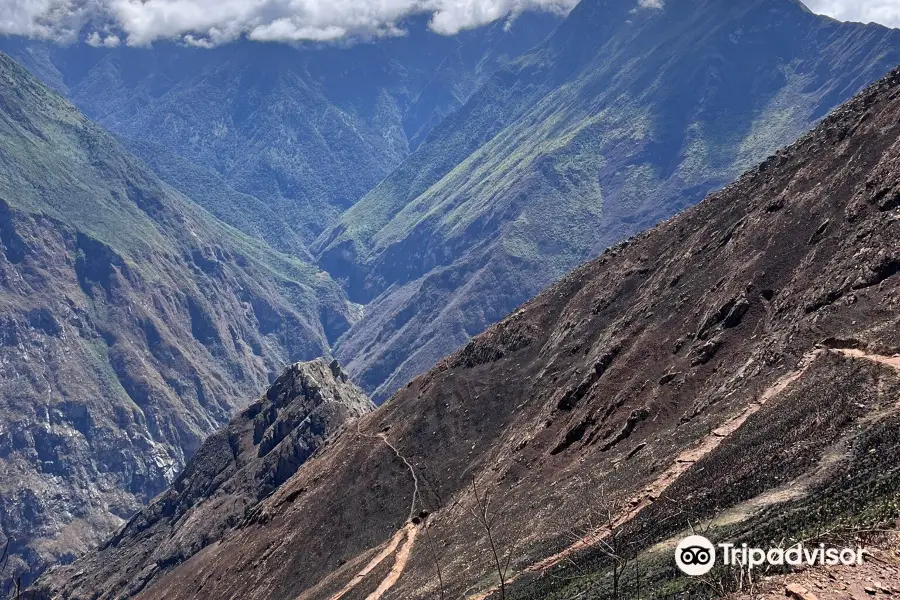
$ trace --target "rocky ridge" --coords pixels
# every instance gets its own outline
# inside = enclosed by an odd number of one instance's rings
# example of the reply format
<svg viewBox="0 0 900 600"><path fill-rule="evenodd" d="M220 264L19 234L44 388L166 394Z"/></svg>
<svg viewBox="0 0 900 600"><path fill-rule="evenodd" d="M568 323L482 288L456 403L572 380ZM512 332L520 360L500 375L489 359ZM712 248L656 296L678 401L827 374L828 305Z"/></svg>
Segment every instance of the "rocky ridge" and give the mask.
<svg viewBox="0 0 900 600"><path fill-rule="evenodd" d="M169 489L140 511L96 552L70 566L53 568L46 576L48 580L72 578L76 585L69 593L78 596L82 585L107 589L99 598L130 597L207 546L221 540L232 528L245 523L266 520L260 504L328 443L329 439L353 421L372 411L374 406L361 390L350 382L337 364L317 360L293 365L278 378L261 398L245 409L224 428L207 439Z"/></svg>

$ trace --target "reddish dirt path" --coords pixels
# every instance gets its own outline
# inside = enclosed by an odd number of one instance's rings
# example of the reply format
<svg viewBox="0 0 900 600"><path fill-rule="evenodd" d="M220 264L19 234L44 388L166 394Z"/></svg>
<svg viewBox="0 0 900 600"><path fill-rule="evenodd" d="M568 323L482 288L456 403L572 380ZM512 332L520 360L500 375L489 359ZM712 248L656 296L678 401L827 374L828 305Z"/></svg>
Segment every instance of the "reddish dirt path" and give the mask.
<svg viewBox="0 0 900 600"><path fill-rule="evenodd" d="M680 454L671 466L648 486L639 498L635 498L630 508L615 519L612 527L618 527L632 519L653 502L697 462L714 451L770 400L782 394L806 372L817 356L828 350L817 349L804 356L795 370L779 378L756 399L741 412L700 440L698 444ZM361 583L385 560L393 555L396 562L387 576L365 600L380 600L400 579L411 556L420 527L409 522L406 527L398 531L379 554L375 557L339 592L328 599L339 600ZM605 527L589 533L561 551L526 568L520 573L512 576L507 583L512 583L523 574L544 572L576 554L596 545L608 535L609 527ZM867 353L854 349L840 349L835 351L851 358L868 360L900 370L900 356L887 356ZM414 483L414 489L410 512L410 520L415 514L419 483L413 465L388 441L386 433L373 436L358 432L362 437L377 438L387 445L408 468ZM499 589L495 586L481 592L468 596L466 600L485 600Z"/></svg>
<svg viewBox="0 0 900 600"><path fill-rule="evenodd" d="M395 562L388 576L383 580L375 591L366 598L366 600L380 600L383 595L398 582L404 571L412 553L413 547L420 528L411 523L406 526L405 530L400 530L406 532L406 539L403 545L396 554Z"/></svg>
<svg viewBox="0 0 900 600"><path fill-rule="evenodd" d="M618 516L611 527L618 527L636 517L640 512L654 501L697 462L718 448L721 443L741 427L747 419L757 412L770 400L783 392L803 375L821 351L817 350L805 356L801 361L796 370L780 378L739 414L731 419L702 439L698 445L681 453L670 467L652 482L646 489L645 493L633 504L631 509ZM529 567L525 572L541 572L558 564L563 560L582 550L593 546L605 538L608 533L608 526L587 535L567 548Z"/></svg>
<svg viewBox="0 0 900 600"><path fill-rule="evenodd" d="M385 593L397 583L405 570L412 553L416 538L422 525L417 525L411 522L415 516L419 492L419 481L413 466L388 439L387 434L383 433L374 436L362 433L359 420L357 422L357 432L359 436L369 439L378 439L390 448L397 458L401 460L408 469L414 485L409 515L409 523L403 528L397 531L382 551L378 554L337 593L329 597L329 600L339 600L358 586L382 563L390 556L394 556L394 564L388 574L373 593L367 596L366 600L380 600ZM297 599L308 598L308 594L303 594Z"/></svg>
<svg viewBox="0 0 900 600"><path fill-rule="evenodd" d="M377 555L338 592L330 597L329 600L339 600L343 597L358 585L385 560L396 553L401 541L405 535L408 539L407 531L408 527L398 531L391 539L382 551Z"/></svg>
<svg viewBox="0 0 900 600"><path fill-rule="evenodd" d="M816 350L804 356L795 370L781 377L740 413L706 436L695 446L681 453L670 467L650 484L640 498L636 498L631 508L617 517L614 521L612 527L618 527L634 518L655 500L698 461L712 452L726 439L741 427L749 417L758 412L768 401L782 393L801 377L813 362L825 350ZM586 535L561 551L525 568L522 572L511 577L509 583L513 582L523 574L541 573L559 564L570 557L599 543L609 534L610 528L606 526ZM485 600L499 588L493 587L482 592L469 596L466 600Z"/></svg>
<svg viewBox="0 0 900 600"><path fill-rule="evenodd" d="M863 359L889 366L896 370L900 370L900 355L889 356L867 353L861 350L855 349L842 349L837 351L849 357Z"/></svg>
<svg viewBox="0 0 900 600"><path fill-rule="evenodd" d="M829 350L817 349L806 354L801 360L795 370L781 377L742 412L701 440L699 444L678 456L673 465L651 483L644 495L637 499L632 508L619 516L613 523L613 527L618 527L634 518L657 498L698 461L712 452L726 439L741 427L749 417L758 412L768 401L784 392L804 374L816 358ZM519 574L513 575L508 583L513 583L521 574L543 572L559 564L566 559L601 542L608 534L610 528L604 527L587 535L561 551L526 568ZM835 351L848 357L876 362L900 370L900 356L888 356L868 353L854 349L840 349ZM469 596L466 600L485 600L498 590L497 586Z"/></svg>

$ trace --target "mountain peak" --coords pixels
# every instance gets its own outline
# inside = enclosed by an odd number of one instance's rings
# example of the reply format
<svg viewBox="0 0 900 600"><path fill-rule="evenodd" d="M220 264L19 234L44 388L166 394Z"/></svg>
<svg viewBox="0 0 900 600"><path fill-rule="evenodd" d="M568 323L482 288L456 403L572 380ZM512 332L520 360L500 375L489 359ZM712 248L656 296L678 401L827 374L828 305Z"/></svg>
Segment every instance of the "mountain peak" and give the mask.
<svg viewBox="0 0 900 600"><path fill-rule="evenodd" d="M266 521L261 502L288 479L346 425L372 411L375 407L362 391L346 379L337 364L318 359L310 362L299 362L284 371L261 398L240 413L223 429L208 438L169 489L140 511L94 555L72 565L50 571L43 580L48 585L71 578L78 582L77 572L90 572L91 587L102 580L106 595L131 597L207 546L218 541L233 528ZM69 593L79 594L84 580L74 584ZM116 572L128 572L130 577L117 577Z"/></svg>

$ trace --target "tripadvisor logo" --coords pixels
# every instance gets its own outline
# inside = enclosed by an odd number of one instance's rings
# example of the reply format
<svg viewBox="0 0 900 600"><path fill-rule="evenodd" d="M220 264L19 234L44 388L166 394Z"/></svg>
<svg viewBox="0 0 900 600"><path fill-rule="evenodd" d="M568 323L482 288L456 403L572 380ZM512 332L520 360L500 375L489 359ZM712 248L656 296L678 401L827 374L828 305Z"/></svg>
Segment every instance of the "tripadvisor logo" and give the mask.
<svg viewBox="0 0 900 600"><path fill-rule="evenodd" d="M694 535L685 538L677 545L675 557L677 565L681 571L690 576L701 576L706 574L714 567L716 551L714 546L706 537Z"/></svg>
<svg viewBox="0 0 900 600"><path fill-rule="evenodd" d="M861 548L841 548L826 547L824 543L814 547L806 547L801 543L786 549L782 548L763 549L750 547L746 544L721 543L715 545L703 536L692 535L681 540L676 549L675 556L676 563L680 570L690 576L701 576L710 572L716 564L717 553L725 567L734 565L753 569L764 565L779 566L821 565L826 566L845 565L849 566L862 564L867 551Z"/></svg>

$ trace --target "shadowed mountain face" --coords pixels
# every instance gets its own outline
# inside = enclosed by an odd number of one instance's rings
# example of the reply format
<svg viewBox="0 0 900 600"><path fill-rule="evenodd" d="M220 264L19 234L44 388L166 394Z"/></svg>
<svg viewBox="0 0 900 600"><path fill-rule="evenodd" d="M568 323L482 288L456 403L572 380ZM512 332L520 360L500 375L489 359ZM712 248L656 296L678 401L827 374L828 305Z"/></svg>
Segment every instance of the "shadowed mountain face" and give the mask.
<svg viewBox="0 0 900 600"><path fill-rule="evenodd" d="M327 355L330 343L348 329L354 317L340 288L315 266L281 254L221 223L164 183L114 139L4 55L0 54L0 359L0 543L11 540L11 571L28 575L57 560L69 560L100 542L141 506L169 485L207 435L216 430L291 361Z"/></svg>
<svg viewBox="0 0 900 600"><path fill-rule="evenodd" d="M392 171L443 117L463 103L475 89L501 65L539 43L561 19L548 13L525 13L510 23L504 20L450 38L429 32L424 17L407 23L408 36L346 46L313 47L241 42L209 50L162 43L148 48L95 49L85 45L65 48L6 39L1 46L72 100L87 115L117 135L167 181L227 223L280 249L302 257L308 244L343 212Z"/></svg>
<svg viewBox="0 0 900 600"><path fill-rule="evenodd" d="M838 109L809 134L691 209L613 248L566 276L339 435L256 507L251 518L142 590L138 599L249 598L285 599L500 598L490 547L512 557L505 598L561 599L611 591L612 560L605 548L613 531L640 571L641 597L702 591L707 582L679 578L671 560L675 543L699 522L712 540L765 545L884 527L900 518L896 492L900 483L900 253L900 69ZM96 598L113 591L81 569L99 561L131 562L133 546L111 546L43 579L37 589L70 598ZM472 513L490 495L490 537Z"/></svg>
<svg viewBox="0 0 900 600"><path fill-rule="evenodd" d="M798 136L837 105L900 62L900 33L878 26L841 23L812 14L795 0L669 0L662 9L638 9L631 0L584 0L543 44L491 77L459 110L432 130L426 143L320 236L312 249L325 269L346 283L350 299L368 305L365 318L342 339L336 351L362 385L380 400L572 268L620 240L686 208Z"/></svg>

